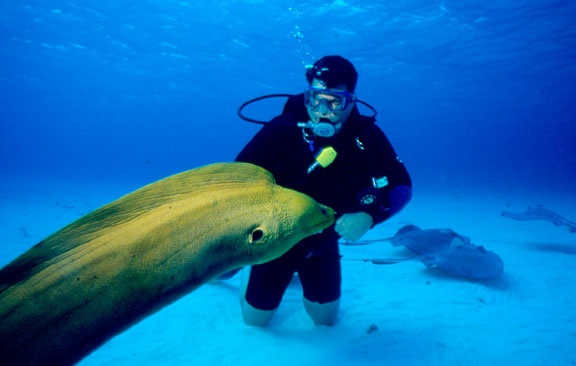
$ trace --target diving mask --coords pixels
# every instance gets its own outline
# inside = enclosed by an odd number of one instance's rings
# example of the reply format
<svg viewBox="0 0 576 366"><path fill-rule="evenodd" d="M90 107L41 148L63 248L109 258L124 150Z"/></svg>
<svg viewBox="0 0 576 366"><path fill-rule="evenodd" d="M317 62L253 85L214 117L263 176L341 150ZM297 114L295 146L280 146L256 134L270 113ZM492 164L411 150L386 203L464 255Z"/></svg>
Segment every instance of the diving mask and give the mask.
<svg viewBox="0 0 576 366"><path fill-rule="evenodd" d="M339 112L344 110L354 101L354 96L350 93L346 91L338 91L330 89L322 89L309 87L304 94L306 106L312 109L317 109L321 104L325 104L328 109L332 112Z"/></svg>

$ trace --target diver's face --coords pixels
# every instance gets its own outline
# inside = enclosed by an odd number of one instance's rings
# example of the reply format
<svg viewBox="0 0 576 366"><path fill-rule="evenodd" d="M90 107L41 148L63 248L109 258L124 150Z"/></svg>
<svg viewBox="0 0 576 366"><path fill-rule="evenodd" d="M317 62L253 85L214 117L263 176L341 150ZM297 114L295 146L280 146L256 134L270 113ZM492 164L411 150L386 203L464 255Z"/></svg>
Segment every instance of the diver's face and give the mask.
<svg viewBox="0 0 576 366"><path fill-rule="evenodd" d="M346 86L343 84L335 88L328 89L323 81L314 78L309 87L315 90L324 89L328 92L325 94L320 91L315 91L315 103L307 103L307 111L312 123L316 124L320 122L330 122L334 127L336 133L338 133L342 128L345 122L349 117L352 110L355 104L355 100L354 96L348 104L342 109L337 107L341 102L337 96L329 94L331 91L336 92L332 94L344 93L347 92Z"/></svg>

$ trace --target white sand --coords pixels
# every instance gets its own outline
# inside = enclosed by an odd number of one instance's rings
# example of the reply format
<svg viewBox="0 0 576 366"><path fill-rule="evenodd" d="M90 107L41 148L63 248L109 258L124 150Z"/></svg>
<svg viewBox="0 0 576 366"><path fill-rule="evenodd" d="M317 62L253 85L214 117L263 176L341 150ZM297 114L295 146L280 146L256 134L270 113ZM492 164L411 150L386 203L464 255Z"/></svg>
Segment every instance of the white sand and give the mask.
<svg viewBox="0 0 576 366"><path fill-rule="evenodd" d="M408 222L424 228L451 228L500 255L505 263L505 277L488 283L479 283L457 278L427 268L419 262L379 265L356 261L343 261L343 295L340 321L335 327L315 327L304 312L298 280L291 285L270 327L261 330L242 324L238 303L239 275L227 281L206 285L116 337L82 361L80 365L300 365L576 365L576 235L546 222L522 222L500 217L502 209L522 211L529 205L541 204L571 219L576 219L576 197L523 195L519 197L503 192L491 193L442 194L417 192L413 202L401 214L370 232L365 239L389 237ZM0 254L0 265L4 265L18 254L71 221L137 187L105 184L98 182L55 182L51 184L24 181L10 184L3 182L0 193L0 232L5 239ZM384 242L362 247L342 247L343 258L397 257L404 252Z"/></svg>

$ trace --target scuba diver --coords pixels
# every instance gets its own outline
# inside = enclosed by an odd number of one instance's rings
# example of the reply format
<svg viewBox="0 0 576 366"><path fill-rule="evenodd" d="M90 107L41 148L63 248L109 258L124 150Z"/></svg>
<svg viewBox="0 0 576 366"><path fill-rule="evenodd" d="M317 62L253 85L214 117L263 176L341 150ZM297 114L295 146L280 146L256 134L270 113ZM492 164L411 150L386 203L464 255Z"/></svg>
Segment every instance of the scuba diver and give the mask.
<svg viewBox="0 0 576 366"><path fill-rule="evenodd" d="M243 104L238 111L241 118L264 125L238 155L236 161L255 164L270 171L279 185L305 193L320 203L331 207L338 213L334 226L303 240L281 257L266 263L252 266L246 271L247 281L241 300L243 319L247 325L266 326L274 315L293 276L297 272L303 291L304 308L316 325L333 325L337 321L341 294L341 267L338 240L356 241L375 225L383 222L399 212L412 198L412 185L410 176L384 133L375 123L375 111L370 105L357 99L355 93L358 75L352 63L341 56L325 56L306 69L307 89L301 94L289 96L281 114L268 122L252 120L242 115L242 109L248 104L265 97L257 98ZM373 116L360 115L357 103L365 105L374 112ZM235 272L222 277L230 278Z"/></svg>

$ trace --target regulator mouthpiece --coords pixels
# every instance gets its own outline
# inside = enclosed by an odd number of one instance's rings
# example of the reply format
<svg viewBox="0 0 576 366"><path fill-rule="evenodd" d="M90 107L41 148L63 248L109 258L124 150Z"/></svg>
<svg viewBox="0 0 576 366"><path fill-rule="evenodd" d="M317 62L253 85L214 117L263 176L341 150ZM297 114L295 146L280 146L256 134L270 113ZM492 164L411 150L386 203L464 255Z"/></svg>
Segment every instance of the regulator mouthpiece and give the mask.
<svg viewBox="0 0 576 366"><path fill-rule="evenodd" d="M321 120L328 120L321 117L320 122L316 123L308 122L299 122L298 127L309 129L317 136L326 138L334 136L336 131L334 125L328 121L326 122Z"/></svg>

